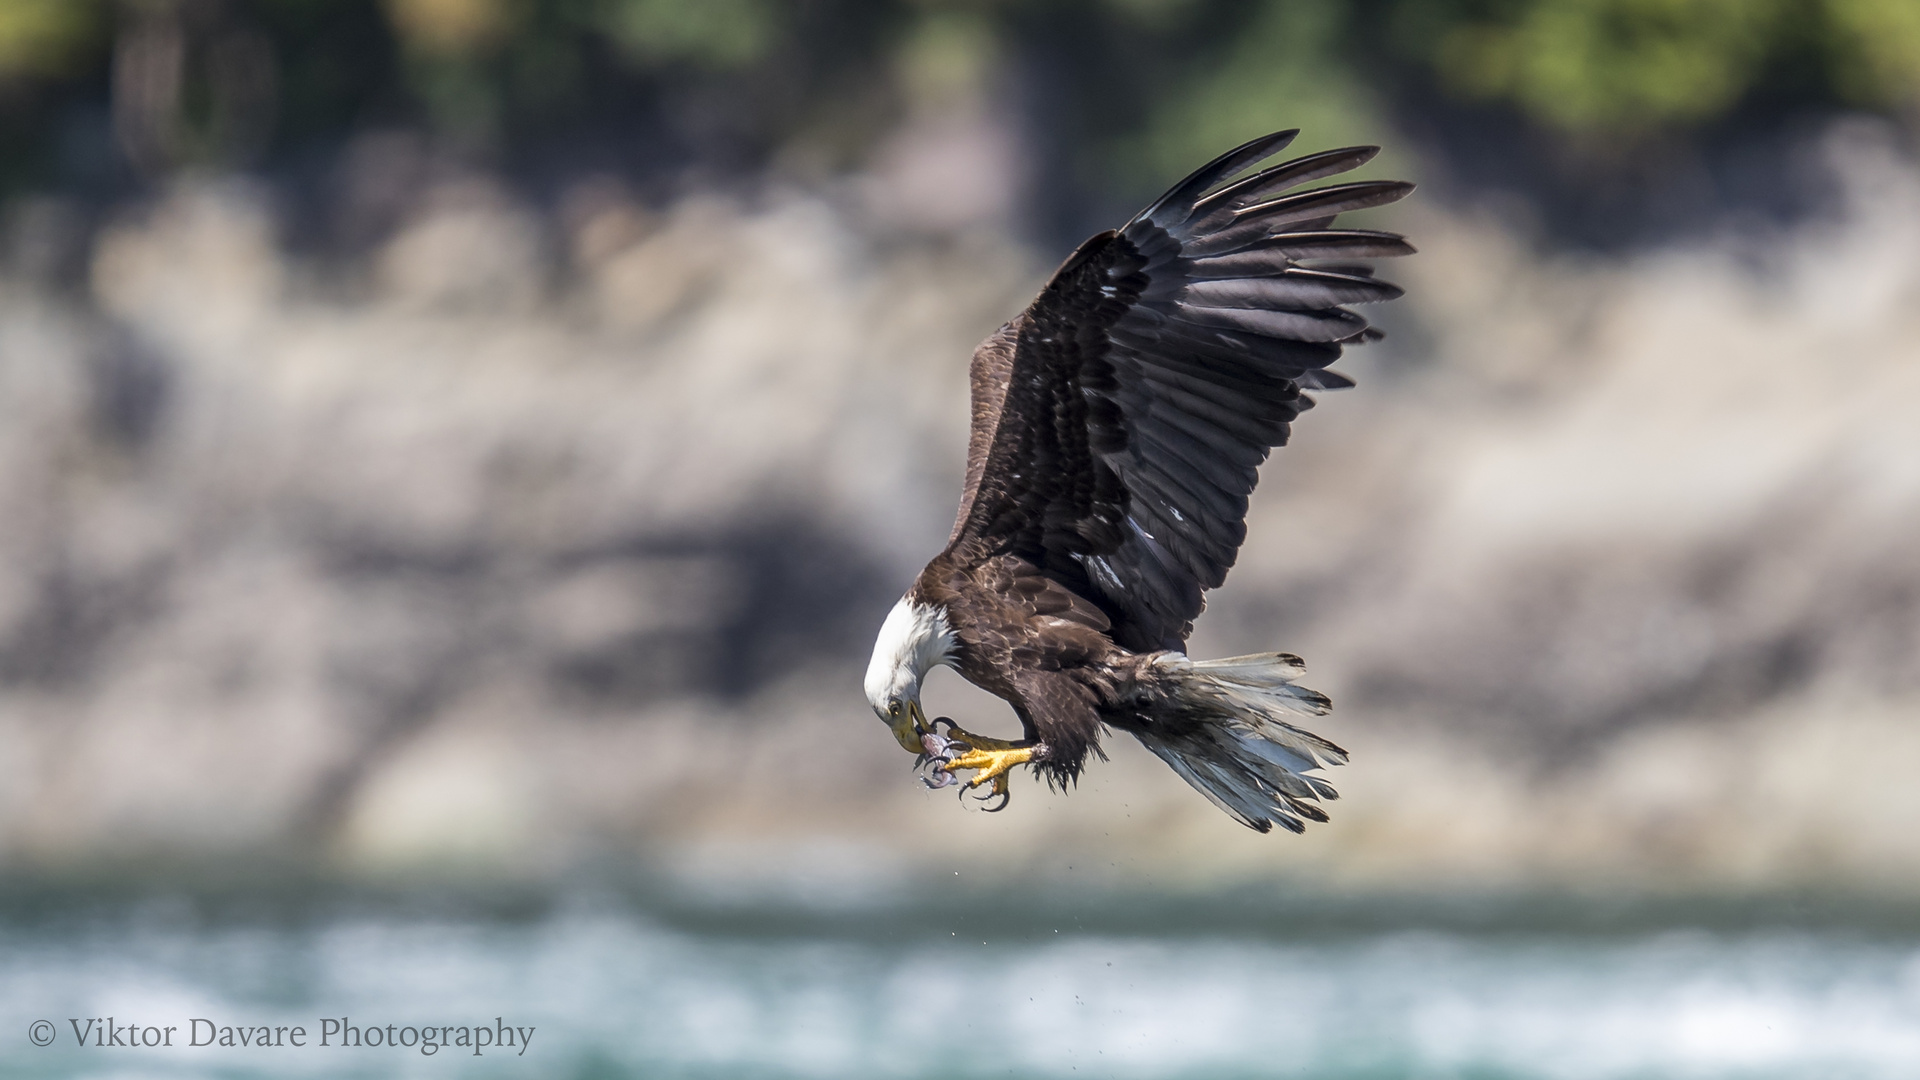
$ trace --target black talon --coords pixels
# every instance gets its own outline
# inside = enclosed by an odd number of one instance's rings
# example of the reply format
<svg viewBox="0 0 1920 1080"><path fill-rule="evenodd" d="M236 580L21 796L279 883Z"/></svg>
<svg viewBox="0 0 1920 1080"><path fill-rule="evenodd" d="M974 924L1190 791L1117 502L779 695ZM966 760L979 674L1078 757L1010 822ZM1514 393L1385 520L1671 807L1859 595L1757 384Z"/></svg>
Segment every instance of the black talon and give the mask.
<svg viewBox="0 0 1920 1080"><path fill-rule="evenodd" d="M989 813L996 813L1005 809L1010 802L1010 789L998 792L1001 802L996 806L989 807L983 806L981 811ZM995 793L990 794L978 800L984 803Z"/></svg>

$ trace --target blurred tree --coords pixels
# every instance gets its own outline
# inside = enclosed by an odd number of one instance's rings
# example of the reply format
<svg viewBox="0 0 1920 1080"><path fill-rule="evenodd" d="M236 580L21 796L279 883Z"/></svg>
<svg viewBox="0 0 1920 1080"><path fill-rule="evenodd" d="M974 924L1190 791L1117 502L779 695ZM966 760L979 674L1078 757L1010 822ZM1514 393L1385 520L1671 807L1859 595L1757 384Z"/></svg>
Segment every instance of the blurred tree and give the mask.
<svg viewBox="0 0 1920 1080"><path fill-rule="evenodd" d="M1836 48L1832 64L1840 90L1852 101L1867 105L1900 107L1909 111L1920 110L1920 3L1913 0L1824 0Z"/></svg>
<svg viewBox="0 0 1920 1080"><path fill-rule="evenodd" d="M99 4L89 0L0 0L0 78L24 76L55 77L69 74L81 61L81 55L98 36L102 15Z"/></svg>
<svg viewBox="0 0 1920 1080"><path fill-rule="evenodd" d="M115 133L128 162L142 174L155 175L185 164L245 164L265 148L278 114L278 65L273 43L246 11L211 2L189 3L179 0L150 0L125 5L113 41L111 98Z"/></svg>
<svg viewBox="0 0 1920 1080"><path fill-rule="evenodd" d="M1010 104L1032 128L1030 144L1065 201L1107 212L1230 142L1279 124L1308 128L1308 143L1384 138L1391 124L1449 109L1480 127L1519 126L1505 146L1579 144L1587 158L1631 159L1638 145L1686 146L1736 122L1751 128L1822 110L1875 108L1910 124L1920 118L1920 0L0 0L0 194L49 187L110 198L181 166L278 167L324 159L366 128L407 128L506 168L534 173L584 167L714 175L806 160L814 170L857 167L956 70Z"/></svg>
<svg viewBox="0 0 1920 1080"><path fill-rule="evenodd" d="M1437 4L1409 5L1404 17L1416 23L1436 19L1442 25L1414 37L1417 48L1431 48L1431 60L1446 86L1469 98L1507 98L1550 125L1576 132L1613 131L1660 124L1704 122L1725 113L1754 81L1784 24L1786 0L1554 0L1507 6L1503 16L1487 17L1470 12L1475 5Z"/></svg>
<svg viewBox="0 0 1920 1080"><path fill-rule="evenodd" d="M426 54L450 56L468 56L493 50L502 42L524 13L524 5L510 3L506 0L388 0L386 7L396 31L407 44Z"/></svg>
<svg viewBox="0 0 1920 1080"><path fill-rule="evenodd" d="M408 81L434 125L444 134L466 142L484 142L496 136L504 81L498 62L530 13L528 6L504 0L387 0L385 7L399 41Z"/></svg>
<svg viewBox="0 0 1920 1080"><path fill-rule="evenodd" d="M1384 5L1390 13L1399 55L1431 66L1446 89L1468 100L1505 100L1548 127L1572 134L1629 134L1654 128L1686 128L1720 121L1777 71L1799 64L1816 72L1806 96L1886 109L1909 108L1920 89L1920 5L1910 0L1402 0Z"/></svg>
<svg viewBox="0 0 1920 1080"><path fill-rule="evenodd" d="M1350 57L1346 39L1355 32L1350 6L1335 0L1267 0L1248 11L1236 33L1222 34L1216 46L1196 52L1173 90L1153 102L1138 135L1125 141L1120 156L1125 171L1140 178L1144 189L1181 174L1229 147L1269 131L1278 124L1301 129L1308 143L1390 141L1379 101ZM1124 11L1141 0L1114 0Z"/></svg>
<svg viewBox="0 0 1920 1080"><path fill-rule="evenodd" d="M780 32L779 11L767 0L704 0L698 4L679 0L604 0L588 9L591 26L607 34L626 53L642 63L685 61L716 69L736 68L763 58Z"/></svg>

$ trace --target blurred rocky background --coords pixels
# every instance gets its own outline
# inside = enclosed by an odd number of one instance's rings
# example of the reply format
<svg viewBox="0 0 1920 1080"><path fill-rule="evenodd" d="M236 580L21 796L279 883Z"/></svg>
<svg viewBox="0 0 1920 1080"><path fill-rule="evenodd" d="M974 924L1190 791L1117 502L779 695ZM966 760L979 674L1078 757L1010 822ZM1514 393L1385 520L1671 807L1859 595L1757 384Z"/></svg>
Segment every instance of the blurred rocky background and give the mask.
<svg viewBox="0 0 1920 1080"><path fill-rule="evenodd" d="M1907 0L701 0L0 0L0 874L114 876L207 866L352 877L558 881L592 866L636 866L703 887L855 899L950 871L1188 889L1251 879L1376 889L1920 892L1920 26ZM1063 253L1233 142L1287 125L1305 151L1365 140L1389 147L1370 172L1422 180L1416 200L1364 223L1407 231L1423 253L1381 270L1410 293L1376 315L1391 335L1343 363L1360 388L1326 396L1266 469L1241 560L1192 642L1197 656L1276 648L1299 652L1338 708L1320 730L1354 751L1331 822L1301 838L1247 833L1122 736L1070 798L1021 781L1007 813L988 817L921 788L858 692L874 626L950 525L966 441L965 363L974 343L1021 308ZM939 674L929 704L992 731L1011 727L1005 707Z"/></svg>

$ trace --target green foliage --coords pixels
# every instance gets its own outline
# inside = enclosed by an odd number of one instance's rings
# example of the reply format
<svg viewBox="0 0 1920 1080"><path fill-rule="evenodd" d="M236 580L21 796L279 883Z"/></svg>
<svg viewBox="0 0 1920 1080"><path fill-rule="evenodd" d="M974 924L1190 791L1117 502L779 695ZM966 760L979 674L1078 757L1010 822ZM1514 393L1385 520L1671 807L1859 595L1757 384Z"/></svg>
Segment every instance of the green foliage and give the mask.
<svg viewBox="0 0 1920 1080"><path fill-rule="evenodd" d="M1899 108L1920 101L1920 4L1912 0L1404 0L1390 5L1400 55L1431 66L1443 88L1462 99L1507 102L1547 126L1574 134L1627 134L1653 128L1682 128L1716 121L1785 68L1811 68L1835 97L1868 107Z"/></svg>
<svg viewBox="0 0 1920 1080"><path fill-rule="evenodd" d="M0 78L11 76L58 76L70 73L79 56L97 37L101 20L99 6L91 0L0 0Z"/></svg>
<svg viewBox="0 0 1920 1080"><path fill-rule="evenodd" d="M1200 55L1178 89L1155 104L1140 135L1123 143L1121 158L1125 171L1144 177L1178 176L1228 147L1273 130L1279 123L1300 128L1311 143L1329 145L1381 140L1386 130L1375 103L1340 54L1347 6L1336 0L1268 0L1226 42L1218 55Z"/></svg>
<svg viewBox="0 0 1920 1080"><path fill-rule="evenodd" d="M1572 131L1596 131L1708 120L1727 111L1757 76L1783 23L1784 0L1554 0L1526 5L1502 19L1461 19L1434 38L1433 62L1446 86L1469 98L1506 98L1551 125Z"/></svg>
<svg viewBox="0 0 1920 1080"><path fill-rule="evenodd" d="M220 125L193 117L194 102L268 96L266 121L249 129L267 152L371 123L419 126L470 146L501 150L548 137L562 126L644 118L694 147L728 143L738 162L810 142L832 143L834 163L854 164L892 122L927 104L999 94L1011 77L1073 142L1061 153L1097 190L1134 195L1226 145L1283 123L1305 129L1303 145L1386 140L1386 115L1431 95L1507 108L1545 129L1594 146L1627 146L1646 134L1685 138L1750 106L1872 107L1909 120L1920 116L1920 0L223 0L0 0L0 184L17 185L54 167L74 138L59 125L106 105L124 133L113 68L131 36L172 24L184 50L172 97L181 116L145 118L176 137L145 164L260 159L187 143L222 138ZM245 37L268 43L272 70L255 90L222 86L222 49Z"/></svg>
<svg viewBox="0 0 1920 1080"><path fill-rule="evenodd" d="M992 74L990 70L996 51L994 27L976 12L937 11L920 18L910 33L903 35L897 50L897 76L908 97L920 104L942 104L980 91Z"/></svg>
<svg viewBox="0 0 1920 1080"><path fill-rule="evenodd" d="M767 0L605 0L594 13L593 23L629 55L641 63L684 62L715 69L736 68L764 57L779 31L777 9Z"/></svg>
<svg viewBox="0 0 1920 1080"><path fill-rule="evenodd" d="M1832 66L1840 90L1853 101L1873 106L1920 107L1920 3L1915 0L1825 0L1825 10L1830 21L1835 48Z"/></svg>

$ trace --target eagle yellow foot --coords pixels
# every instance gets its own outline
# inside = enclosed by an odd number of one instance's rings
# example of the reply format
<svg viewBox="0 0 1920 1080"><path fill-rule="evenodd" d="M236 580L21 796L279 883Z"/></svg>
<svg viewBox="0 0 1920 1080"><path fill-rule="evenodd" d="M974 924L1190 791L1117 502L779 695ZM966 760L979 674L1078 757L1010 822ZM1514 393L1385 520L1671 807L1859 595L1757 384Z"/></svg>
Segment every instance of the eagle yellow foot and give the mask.
<svg viewBox="0 0 1920 1080"><path fill-rule="evenodd" d="M1041 748L1031 744L1021 744L968 733L944 717L935 722L935 732L924 735L925 760L935 766L924 782L931 788L946 787L957 780L956 771L971 770L976 774L963 782L963 791L989 784L990 788L983 800L1000 799L999 805L989 808L992 813L1004 808L1010 800L1009 775L1012 768L1035 761ZM949 726L944 733L937 730L942 722Z"/></svg>

